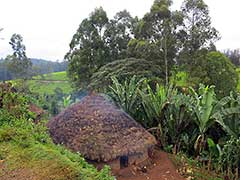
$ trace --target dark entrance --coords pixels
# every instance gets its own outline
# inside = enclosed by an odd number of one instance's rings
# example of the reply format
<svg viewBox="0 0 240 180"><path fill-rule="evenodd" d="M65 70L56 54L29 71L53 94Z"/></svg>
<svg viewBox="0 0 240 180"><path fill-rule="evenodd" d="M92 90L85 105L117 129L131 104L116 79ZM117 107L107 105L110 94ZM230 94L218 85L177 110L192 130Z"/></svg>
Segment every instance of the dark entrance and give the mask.
<svg viewBox="0 0 240 180"><path fill-rule="evenodd" d="M120 159L120 167L121 169L127 167L128 167L128 156L121 156Z"/></svg>

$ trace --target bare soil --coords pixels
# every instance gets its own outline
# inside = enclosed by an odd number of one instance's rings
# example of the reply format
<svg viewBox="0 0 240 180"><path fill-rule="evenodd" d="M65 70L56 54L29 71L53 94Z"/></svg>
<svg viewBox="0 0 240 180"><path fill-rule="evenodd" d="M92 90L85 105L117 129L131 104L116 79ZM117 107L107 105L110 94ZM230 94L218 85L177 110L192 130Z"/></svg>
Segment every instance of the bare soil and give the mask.
<svg viewBox="0 0 240 180"><path fill-rule="evenodd" d="M118 173L117 180L184 180L184 178L180 176L173 164L169 158L167 153L157 150L154 153L153 160L152 158L153 163L149 166L144 168L138 169L140 168L132 167L126 168L122 170Z"/></svg>

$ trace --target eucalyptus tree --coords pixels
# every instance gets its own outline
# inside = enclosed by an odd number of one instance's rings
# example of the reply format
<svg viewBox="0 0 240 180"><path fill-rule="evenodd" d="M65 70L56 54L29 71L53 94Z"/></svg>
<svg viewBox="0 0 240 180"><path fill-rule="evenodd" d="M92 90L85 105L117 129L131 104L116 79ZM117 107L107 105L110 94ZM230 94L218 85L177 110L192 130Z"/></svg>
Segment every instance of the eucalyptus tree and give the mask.
<svg viewBox="0 0 240 180"><path fill-rule="evenodd" d="M76 33L74 34L70 44L70 48L69 52L65 55L65 59L69 60L68 70L68 74L71 80L74 82L75 86L79 86L82 87L88 83L91 76L98 68L107 63L108 59L108 50L105 44L104 39L104 31L108 22L108 18L106 13L101 7L96 9L91 13L89 17L83 20L79 26Z"/></svg>
<svg viewBox="0 0 240 180"><path fill-rule="evenodd" d="M30 77L31 77L31 72L32 64L31 60L27 57L26 52L26 48L24 44L23 43L23 39L21 35L19 34L13 34L11 38L9 43L12 47L13 53L12 55L8 55L6 58L7 65L9 70L14 76L14 78L21 78L26 79Z"/></svg>
<svg viewBox="0 0 240 180"><path fill-rule="evenodd" d="M168 85L169 67L174 64L174 59L178 51L178 46L177 39L179 26L181 26L183 19L181 12L175 11L171 11L170 7L173 1L167 0L155 0L153 4L149 13L145 14L142 20L140 20L138 26L135 30L135 35L137 40L130 41L129 46L130 54L132 50L141 49L147 49L147 54L151 54L146 58L154 58L152 59L146 59L153 61L160 66L164 67L163 71L165 72L165 81ZM143 51L141 54L146 57L146 52ZM154 53L154 56L150 55ZM144 56L140 58L145 58ZM138 55L137 53L134 54Z"/></svg>
<svg viewBox="0 0 240 180"><path fill-rule="evenodd" d="M113 19L111 19L107 25L105 30L104 35L105 42L109 49L109 57L112 61L120 59L125 59L127 56L127 49L129 41L134 37L134 27L136 24L138 20L137 18L133 18L128 11L124 10L117 13L116 14Z"/></svg>
<svg viewBox="0 0 240 180"><path fill-rule="evenodd" d="M95 11L90 14L90 16L82 21L77 31L73 36L72 40L70 44L70 49L64 58L69 61L68 74L70 78L76 87L81 88L85 88L89 84L91 80L91 76L104 65L116 60L121 59L125 59L127 56L127 46L130 39L134 37L133 30L138 18L132 18L129 12L125 10L117 13L114 18L109 20L105 11L101 8L97 8Z"/></svg>
<svg viewBox="0 0 240 180"><path fill-rule="evenodd" d="M180 60L184 63L193 64L194 62L194 58L193 60L194 53L201 49L202 48L208 48L213 45L215 41L219 39L219 35L217 30L211 25L211 19L209 15L209 10L207 4L202 0L184 0L183 4L182 5L181 10L184 16L184 24L183 28L181 32L180 40L182 41L182 50L181 55L183 56Z"/></svg>

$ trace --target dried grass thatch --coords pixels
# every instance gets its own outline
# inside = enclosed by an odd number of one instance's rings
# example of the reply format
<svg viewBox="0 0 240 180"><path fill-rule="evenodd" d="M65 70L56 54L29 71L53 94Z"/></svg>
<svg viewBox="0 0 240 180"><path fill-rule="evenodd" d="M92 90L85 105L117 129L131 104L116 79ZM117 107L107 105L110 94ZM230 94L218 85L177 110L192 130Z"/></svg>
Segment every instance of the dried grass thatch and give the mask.
<svg viewBox="0 0 240 180"><path fill-rule="evenodd" d="M50 133L55 143L63 144L70 149L74 151L79 152L86 158L90 160L101 161L105 162L116 159L117 157L125 155L130 155L143 152L156 143L155 138L127 114L108 101L103 96L97 95L90 95L85 97L82 101L70 107L48 122L48 125Z"/></svg>

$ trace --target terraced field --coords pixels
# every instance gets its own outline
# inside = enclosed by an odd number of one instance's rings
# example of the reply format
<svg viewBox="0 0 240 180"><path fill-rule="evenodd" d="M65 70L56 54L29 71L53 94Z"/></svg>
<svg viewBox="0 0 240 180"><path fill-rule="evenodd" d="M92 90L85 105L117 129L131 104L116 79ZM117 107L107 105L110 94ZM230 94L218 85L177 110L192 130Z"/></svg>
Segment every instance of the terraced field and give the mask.
<svg viewBox="0 0 240 180"><path fill-rule="evenodd" d="M29 86L31 91L34 92L42 94L54 94L54 90L57 88L61 88L64 94L68 94L73 90L70 83L65 70L62 72L57 72L49 74L46 74L41 76L37 76L32 79L34 80L29 80L28 83Z"/></svg>

